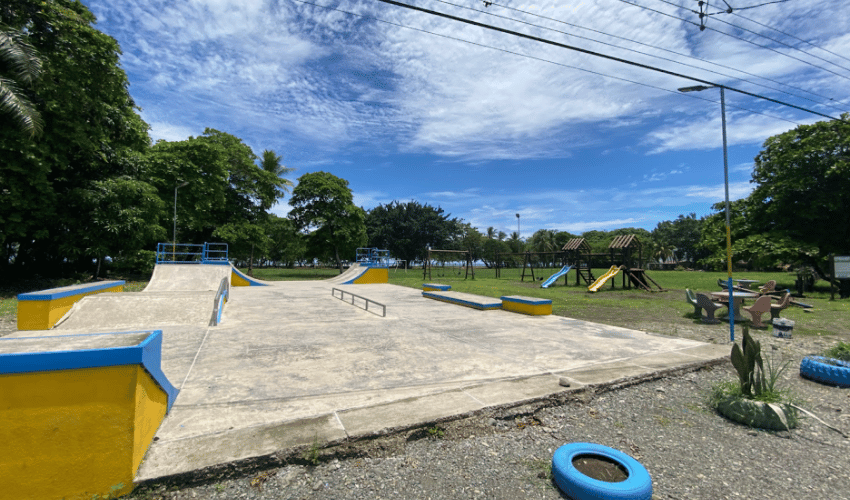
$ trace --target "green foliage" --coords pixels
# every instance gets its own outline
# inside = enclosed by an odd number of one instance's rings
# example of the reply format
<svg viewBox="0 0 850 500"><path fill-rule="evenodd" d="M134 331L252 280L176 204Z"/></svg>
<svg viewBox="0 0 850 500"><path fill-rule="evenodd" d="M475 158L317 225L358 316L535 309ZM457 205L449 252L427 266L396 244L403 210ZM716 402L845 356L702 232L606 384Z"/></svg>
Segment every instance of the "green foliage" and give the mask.
<svg viewBox="0 0 850 500"><path fill-rule="evenodd" d="M43 274L52 275L90 267L92 259L102 257L105 248L116 255L121 249L109 249L112 244L124 245L127 235L125 229L134 225L131 203L124 204L123 209L113 210L116 203L99 198L116 200L127 187L127 175L141 181L130 158L133 152L142 152L149 144L148 127L136 113L137 109L127 90L127 78L119 64L120 49L115 40L93 28L95 18L82 3L63 0L36 2L29 0L7 0L0 12L0 23L27 33L28 40L39 54L42 62L42 77L33 87L31 99L44 122L42 134L36 138L11 127L0 128L0 180L6 195L0 198L0 268L13 261L18 268L38 266ZM110 225L101 231L111 235L123 234L104 243L92 244L92 216ZM144 198L147 187L139 185L134 188ZM150 207L148 203L141 211L147 214ZM114 188L120 193L108 194Z"/></svg>
<svg viewBox="0 0 850 500"><path fill-rule="evenodd" d="M352 193L346 181L326 172L317 172L301 175L290 202L292 209L289 216L299 231L309 233L307 248L307 255L324 260L333 259L336 263L342 273L342 256L354 257L356 248L364 246L367 241L364 210L354 205Z"/></svg>
<svg viewBox="0 0 850 500"><path fill-rule="evenodd" d="M137 250L120 254L114 258L111 267L112 272L120 276L131 274L147 275L151 274L156 262L156 252L149 250Z"/></svg>
<svg viewBox="0 0 850 500"><path fill-rule="evenodd" d="M318 465L320 462L320 452L321 448L317 433L314 437L313 442L303 455L303 459L307 461L313 465Z"/></svg>
<svg viewBox="0 0 850 500"><path fill-rule="evenodd" d="M376 206L366 214L365 223L368 236L368 246L389 250L393 257L411 262L425 259L425 247L444 249L457 237L460 227L458 219L450 219L450 214L445 213L443 209L414 201L403 203L394 201L388 204Z"/></svg>
<svg viewBox="0 0 850 500"><path fill-rule="evenodd" d="M850 114L844 113L841 120L822 121L809 125L801 125L790 131L769 138L756 158L752 179L756 186L750 198L753 202L753 221L760 230L784 234L794 241L803 242L817 247L821 256L834 252L846 251L850 235L850 213L847 209L850 204L850 123Z"/></svg>
<svg viewBox="0 0 850 500"><path fill-rule="evenodd" d="M306 237L298 232L291 220L270 214L265 224L265 232L269 239L269 245L268 252L264 255L273 262L282 263L288 267L292 267L296 262L300 262L305 259L306 251Z"/></svg>
<svg viewBox="0 0 850 500"><path fill-rule="evenodd" d="M652 242L649 247L655 247L649 256L663 259L674 256L679 260L683 260L695 263L704 256L698 247L702 228L703 219L697 219L695 212L685 216L680 214L676 220L659 222L651 234ZM649 243L641 240L644 244Z"/></svg>
<svg viewBox="0 0 850 500"><path fill-rule="evenodd" d="M850 343L839 341L838 344L824 351L824 356L830 358L837 359L843 361L850 362Z"/></svg>
<svg viewBox="0 0 850 500"><path fill-rule="evenodd" d="M434 426L426 429L429 438L434 439L442 439L445 435L445 430L438 426Z"/></svg>
<svg viewBox="0 0 850 500"><path fill-rule="evenodd" d="M0 23L0 113L12 118L18 125L21 131L31 136L37 135L41 131L43 124L40 114L21 87L31 88L41 75L41 60L36 50L26 39L23 32L8 27Z"/></svg>

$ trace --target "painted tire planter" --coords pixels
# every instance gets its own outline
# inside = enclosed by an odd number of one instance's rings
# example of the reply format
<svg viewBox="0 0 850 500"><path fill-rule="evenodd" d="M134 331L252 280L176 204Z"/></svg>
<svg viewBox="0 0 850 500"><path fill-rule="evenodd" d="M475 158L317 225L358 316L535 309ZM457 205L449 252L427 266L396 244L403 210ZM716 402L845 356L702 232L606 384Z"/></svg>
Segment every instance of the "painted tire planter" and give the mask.
<svg viewBox="0 0 850 500"><path fill-rule="evenodd" d="M589 443L571 443L562 446L555 451L552 462L553 478L560 490L570 498L574 500L650 500L652 496L652 483L649 473L638 461L626 454L615 449L601 445ZM606 462L613 462L626 474L625 480L617 482L602 481L584 474L575 467L574 460L584 457L596 458Z"/></svg>
<svg viewBox="0 0 850 500"><path fill-rule="evenodd" d="M781 431L796 427L797 417L797 411L788 404L778 403L768 404L763 402L737 397L728 397L717 404L717 411L730 420L756 428ZM777 415L777 411L783 412L788 425Z"/></svg>
<svg viewBox="0 0 850 500"><path fill-rule="evenodd" d="M842 387L850 387L850 362L845 362L840 360L818 356L807 356L801 361L800 370L801 376L813 380L830 385Z"/></svg>

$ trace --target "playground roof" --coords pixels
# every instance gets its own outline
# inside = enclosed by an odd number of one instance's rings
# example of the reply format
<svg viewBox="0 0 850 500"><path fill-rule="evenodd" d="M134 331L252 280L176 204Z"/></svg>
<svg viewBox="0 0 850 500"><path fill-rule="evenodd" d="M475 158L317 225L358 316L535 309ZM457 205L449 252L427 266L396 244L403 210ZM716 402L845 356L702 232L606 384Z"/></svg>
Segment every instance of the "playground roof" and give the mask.
<svg viewBox="0 0 850 500"><path fill-rule="evenodd" d="M609 245L609 249L613 249L628 248L633 245L639 248L642 246L634 233L628 235L622 235L615 237L613 241Z"/></svg>
<svg viewBox="0 0 850 500"><path fill-rule="evenodd" d="M566 251L583 250L589 252L591 251L591 248L584 238L572 238L565 244L562 250Z"/></svg>

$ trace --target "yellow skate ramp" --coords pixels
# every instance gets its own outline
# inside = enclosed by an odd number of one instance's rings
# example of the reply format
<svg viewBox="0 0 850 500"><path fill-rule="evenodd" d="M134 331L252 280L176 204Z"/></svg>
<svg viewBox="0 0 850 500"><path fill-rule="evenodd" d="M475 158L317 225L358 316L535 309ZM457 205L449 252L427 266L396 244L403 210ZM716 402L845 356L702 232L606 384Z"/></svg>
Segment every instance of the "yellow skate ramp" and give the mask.
<svg viewBox="0 0 850 500"><path fill-rule="evenodd" d="M613 265L606 273L601 276L592 284L588 288L588 292L595 292L599 289L611 278L615 276L620 272L621 268L620 266Z"/></svg>

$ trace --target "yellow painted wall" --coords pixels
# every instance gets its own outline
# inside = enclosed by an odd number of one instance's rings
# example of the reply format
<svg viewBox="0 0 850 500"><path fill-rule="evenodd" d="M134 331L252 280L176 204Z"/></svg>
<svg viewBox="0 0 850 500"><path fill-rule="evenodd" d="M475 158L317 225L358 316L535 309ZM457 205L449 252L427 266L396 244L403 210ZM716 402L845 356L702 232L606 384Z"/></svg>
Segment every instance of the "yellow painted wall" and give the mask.
<svg viewBox="0 0 850 500"><path fill-rule="evenodd" d="M361 276L354 280L354 284L367 284L388 283L388 268L370 268Z"/></svg>
<svg viewBox="0 0 850 500"><path fill-rule="evenodd" d="M502 300L502 308L508 311L521 313L531 315L552 315L552 303L544 304L528 304Z"/></svg>
<svg viewBox="0 0 850 500"><path fill-rule="evenodd" d="M231 272L231 286L250 286L250 283L235 272Z"/></svg>
<svg viewBox="0 0 850 500"><path fill-rule="evenodd" d="M17 330L46 330L52 328L71 308L74 304L86 295L108 292L123 292L123 285L119 285L109 288L85 292L52 300L19 300L17 308Z"/></svg>
<svg viewBox="0 0 850 500"><path fill-rule="evenodd" d="M0 485L4 485L0 497L9 498L87 500L101 496L126 494L132 490L135 473L156 431L165 415L167 396L140 365L121 366L0 375Z"/></svg>

